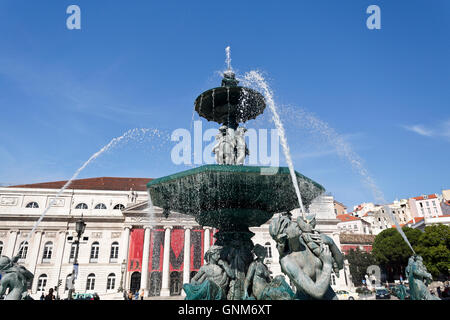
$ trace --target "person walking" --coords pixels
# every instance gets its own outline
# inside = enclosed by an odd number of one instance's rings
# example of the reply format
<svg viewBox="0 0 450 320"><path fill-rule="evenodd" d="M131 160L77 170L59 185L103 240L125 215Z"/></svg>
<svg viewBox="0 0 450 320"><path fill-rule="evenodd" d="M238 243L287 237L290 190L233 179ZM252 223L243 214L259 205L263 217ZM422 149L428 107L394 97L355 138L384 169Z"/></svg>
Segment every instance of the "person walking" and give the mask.
<svg viewBox="0 0 450 320"><path fill-rule="evenodd" d="M53 291L54 291L52 287L51 289L50 287L49 292L47 296L45 296L45 300L55 300L55 296L53 295Z"/></svg>
<svg viewBox="0 0 450 320"><path fill-rule="evenodd" d="M136 291L135 294L135 300L138 300L139 298L139 291Z"/></svg>
<svg viewBox="0 0 450 320"><path fill-rule="evenodd" d="M133 296L131 291L132 290L128 291L128 300L131 300L129 301L133 300Z"/></svg>
<svg viewBox="0 0 450 320"><path fill-rule="evenodd" d="M43 291L41 297L40 295L40 300L45 300L45 296Z"/></svg>
<svg viewBox="0 0 450 320"><path fill-rule="evenodd" d="M140 295L138 296L140 296L140 300L144 300L144 289L141 289Z"/></svg>

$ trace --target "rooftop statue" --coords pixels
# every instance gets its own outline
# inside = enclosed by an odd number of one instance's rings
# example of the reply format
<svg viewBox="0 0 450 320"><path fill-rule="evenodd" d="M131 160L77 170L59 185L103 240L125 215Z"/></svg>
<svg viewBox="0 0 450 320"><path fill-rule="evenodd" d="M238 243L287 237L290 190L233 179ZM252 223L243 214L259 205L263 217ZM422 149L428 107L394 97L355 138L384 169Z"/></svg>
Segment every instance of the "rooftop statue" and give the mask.
<svg viewBox="0 0 450 320"><path fill-rule="evenodd" d="M338 271L343 268L343 258L342 254L332 239L328 236L316 233L314 219L311 220L309 225L307 221L300 218L295 222L290 219L288 215L282 215L272 220L269 229L270 234L276 242L280 257L280 263L282 272L288 276L291 281L297 288L296 299L305 300L315 299L320 300L336 300L337 297L330 284L333 267Z"/></svg>
<svg viewBox="0 0 450 320"><path fill-rule="evenodd" d="M422 257L418 255L412 255L408 261L408 265L405 270L407 278L409 283L411 300L440 300L439 298L433 295L428 291L427 286L432 281L432 277L430 273L428 273L423 261Z"/></svg>
<svg viewBox="0 0 450 320"><path fill-rule="evenodd" d="M252 251L256 257L254 261L250 264L244 284L245 293L244 300L292 300L295 295L289 285L285 282L284 277L280 275L272 279L269 271L267 267L263 262L266 255L266 248L258 244L257 243Z"/></svg>
<svg viewBox="0 0 450 320"><path fill-rule="evenodd" d="M0 256L0 271L4 275L0 281L0 296L2 296L6 293L7 289L10 289L4 300L19 300L26 299L27 295L27 283L33 279L34 275L24 267L19 265L17 262L19 258L19 255L11 259L6 256Z"/></svg>
<svg viewBox="0 0 450 320"><path fill-rule="evenodd" d="M196 275L192 279L190 284L184 284L183 287L186 293L186 300L225 300L229 281L229 279L234 277L233 273L226 261L220 259L220 254L223 247L214 245L206 252L204 259L206 263L200 269Z"/></svg>

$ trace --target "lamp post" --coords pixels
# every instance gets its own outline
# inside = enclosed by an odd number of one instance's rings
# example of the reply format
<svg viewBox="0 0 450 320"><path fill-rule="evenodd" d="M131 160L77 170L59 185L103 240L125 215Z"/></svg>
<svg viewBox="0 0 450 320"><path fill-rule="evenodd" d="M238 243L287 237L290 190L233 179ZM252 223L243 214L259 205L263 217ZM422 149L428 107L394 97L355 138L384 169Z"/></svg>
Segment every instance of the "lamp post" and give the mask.
<svg viewBox="0 0 450 320"><path fill-rule="evenodd" d="M82 216L80 219L76 221L75 229L77 233L77 237L75 254L74 258L73 269L71 279L71 288L69 289L68 298L70 300L72 300L72 296L74 291L75 277L78 268L78 256L80 239L85 230L86 224L83 219Z"/></svg>
<svg viewBox="0 0 450 320"><path fill-rule="evenodd" d="M118 292L120 292L124 291L123 284L123 276L126 269L126 261L125 258L121 264L121 276L120 285L118 289Z"/></svg>

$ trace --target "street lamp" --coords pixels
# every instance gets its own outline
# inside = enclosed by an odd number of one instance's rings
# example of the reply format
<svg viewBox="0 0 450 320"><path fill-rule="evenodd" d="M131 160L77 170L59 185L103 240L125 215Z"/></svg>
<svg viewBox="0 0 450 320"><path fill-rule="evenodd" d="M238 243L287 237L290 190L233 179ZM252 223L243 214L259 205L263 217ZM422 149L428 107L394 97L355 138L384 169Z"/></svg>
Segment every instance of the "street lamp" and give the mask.
<svg viewBox="0 0 450 320"><path fill-rule="evenodd" d="M73 297L72 297L74 290L75 279L75 275L77 271L78 263L78 256L80 239L85 230L86 224L84 221L82 215L80 219L76 221L75 229L77 233L77 237L75 254L74 258L73 269L71 279L71 288L69 289L68 298L71 301Z"/></svg>
<svg viewBox="0 0 450 320"><path fill-rule="evenodd" d="M125 258L121 264L121 276L120 285L118 289L118 292L120 292L124 291L123 284L123 276L126 269L126 261Z"/></svg>

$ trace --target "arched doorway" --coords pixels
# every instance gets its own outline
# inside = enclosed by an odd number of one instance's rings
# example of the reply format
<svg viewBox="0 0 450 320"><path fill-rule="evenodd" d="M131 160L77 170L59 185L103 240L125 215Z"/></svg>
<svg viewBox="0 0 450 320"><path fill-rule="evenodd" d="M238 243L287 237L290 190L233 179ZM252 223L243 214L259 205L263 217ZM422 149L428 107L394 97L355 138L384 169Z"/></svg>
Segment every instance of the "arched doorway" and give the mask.
<svg viewBox="0 0 450 320"><path fill-rule="evenodd" d="M149 295L152 296L159 296L160 294L162 282L161 279L161 272L160 272L154 271L156 272L152 272L150 276L150 288Z"/></svg>
<svg viewBox="0 0 450 320"><path fill-rule="evenodd" d="M170 295L173 296L177 296L181 294L182 284L182 277L181 273L182 272L174 271L170 273Z"/></svg>
<svg viewBox="0 0 450 320"><path fill-rule="evenodd" d="M130 291L134 293L140 289L141 275L141 273L136 271L131 274L130 285Z"/></svg>

